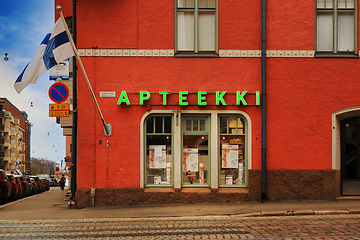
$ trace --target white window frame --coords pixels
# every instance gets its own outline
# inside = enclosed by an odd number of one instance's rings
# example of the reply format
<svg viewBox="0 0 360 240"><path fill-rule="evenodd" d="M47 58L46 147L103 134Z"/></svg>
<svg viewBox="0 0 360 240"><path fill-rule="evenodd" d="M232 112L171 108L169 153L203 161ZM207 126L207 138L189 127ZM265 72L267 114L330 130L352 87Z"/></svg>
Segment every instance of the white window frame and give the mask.
<svg viewBox="0 0 360 240"><path fill-rule="evenodd" d="M215 44L214 48L215 47L214 51L199 51L199 12L214 12L213 8L208 10L206 9L199 9L199 0L194 0L194 9L190 8L178 8L178 1L180 1L181 0L175 0L175 55L178 56L210 56L208 57L214 56L218 56L218 4L218 0L215 0L215 30L214 28L215 34L214 38ZM194 14L194 50L192 51L187 51L179 50L178 44L178 34L179 36L178 30L179 32L178 25L178 13L180 12L193 12ZM183 0L181 1L186 1L187 0Z"/></svg>
<svg viewBox="0 0 360 240"><path fill-rule="evenodd" d="M182 114L206 114L210 115L211 135L211 146L218 146L219 131L218 128L219 115L241 115L247 120L247 143L246 147L247 155L247 170L252 170L252 124L251 119L248 114L242 111L236 110L184 110L180 111L168 110L152 110L145 113L142 117L140 123L140 188L145 188L145 178L144 180L145 172L145 143L144 139L145 131L145 119L152 114L173 114L173 147L174 145L173 154L174 161L173 168L173 188L182 188L182 153L181 155L182 131L181 124ZM211 173L210 188L215 189L219 188L219 181L218 177L219 173L219 166L218 161L219 151L219 147L211 147L211 154L210 164Z"/></svg>
<svg viewBox="0 0 360 240"><path fill-rule="evenodd" d="M357 0L354 0L354 8L338 8L338 2L341 0L331 0L329 3L329 0L316 0L315 5L316 22L315 25L315 50L316 54L314 55L326 56L326 54L330 56L333 55L341 55L346 56L346 55L350 56L352 55L357 57L357 13L358 15L357 8ZM338 13L354 13L354 37L353 41L354 43L353 50L347 51L342 51L338 50L339 46L338 39ZM333 18L332 27L333 32L332 37L332 50L327 51L323 50L318 50L318 42L319 38L318 33L318 14L327 14L332 14L332 20ZM325 8L318 8L318 2L325 2ZM328 5L331 1L333 7L326 7L326 2ZM342 0L346 3L347 0Z"/></svg>

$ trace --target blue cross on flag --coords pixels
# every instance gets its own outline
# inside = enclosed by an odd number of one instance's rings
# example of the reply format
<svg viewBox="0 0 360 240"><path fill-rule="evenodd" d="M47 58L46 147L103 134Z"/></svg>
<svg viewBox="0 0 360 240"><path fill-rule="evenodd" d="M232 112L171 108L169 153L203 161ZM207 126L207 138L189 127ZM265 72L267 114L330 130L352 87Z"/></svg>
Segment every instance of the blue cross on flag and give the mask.
<svg viewBox="0 0 360 240"><path fill-rule="evenodd" d="M40 45L32 59L25 68L15 82L14 87L18 94L27 86L31 83L36 85L37 78L61 61L73 56L74 54L68 37L65 28L64 23L60 17L57 22L43 40Z"/></svg>

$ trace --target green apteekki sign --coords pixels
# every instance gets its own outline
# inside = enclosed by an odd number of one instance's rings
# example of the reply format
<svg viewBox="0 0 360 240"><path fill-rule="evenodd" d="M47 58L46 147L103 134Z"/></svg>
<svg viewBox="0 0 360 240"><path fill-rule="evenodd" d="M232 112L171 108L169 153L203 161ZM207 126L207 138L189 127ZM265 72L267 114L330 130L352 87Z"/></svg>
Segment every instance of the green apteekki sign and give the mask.
<svg viewBox="0 0 360 240"><path fill-rule="evenodd" d="M185 106L189 105L188 99L187 99L189 92L187 91L178 91L178 102L180 106ZM197 105L202 106L208 105L207 100L207 91L197 91ZM216 105L227 105L227 104L224 98L227 91L216 91L215 94ZM245 100L245 98L247 91L242 92L238 91L234 94L236 94L236 105L249 105ZM145 101L150 99L151 95L149 91L139 91L140 105L146 105ZM131 105L129 98L126 91L122 91L117 103L117 105L121 105L123 102L127 105ZM159 94L162 95L162 99L163 105L167 105L167 96L171 93L168 91L159 91ZM260 91L255 91L256 99L256 105L260 105Z"/></svg>

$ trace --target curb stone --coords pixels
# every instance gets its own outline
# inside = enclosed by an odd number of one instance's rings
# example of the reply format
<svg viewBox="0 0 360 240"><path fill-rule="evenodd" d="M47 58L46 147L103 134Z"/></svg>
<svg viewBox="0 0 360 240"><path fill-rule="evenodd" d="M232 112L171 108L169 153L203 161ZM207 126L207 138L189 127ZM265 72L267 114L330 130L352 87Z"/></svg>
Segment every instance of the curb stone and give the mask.
<svg viewBox="0 0 360 240"><path fill-rule="evenodd" d="M348 212L349 210L349 214L360 214L360 209L349 209Z"/></svg>
<svg viewBox="0 0 360 240"><path fill-rule="evenodd" d="M291 216L312 215L337 215L356 214L360 214L360 209L354 209L350 210L321 210L317 211L311 210L303 210L283 211L270 211L258 212L243 214L238 214L230 215L230 217L260 217L281 216Z"/></svg>
<svg viewBox="0 0 360 240"><path fill-rule="evenodd" d="M230 216L234 217L260 217L262 216L261 212L256 212L252 213L242 214L236 214Z"/></svg>
<svg viewBox="0 0 360 240"><path fill-rule="evenodd" d="M325 210L321 211L314 211L315 215L334 215L345 214L349 214L349 211L347 210Z"/></svg>
<svg viewBox="0 0 360 240"><path fill-rule="evenodd" d="M286 216L288 212L289 211L267 211L269 212L265 211L267 212L261 212L261 215L264 216Z"/></svg>
<svg viewBox="0 0 360 240"><path fill-rule="evenodd" d="M290 211L289 210L288 215L292 216L305 215L315 215L314 211L312 210L298 210L296 211Z"/></svg>

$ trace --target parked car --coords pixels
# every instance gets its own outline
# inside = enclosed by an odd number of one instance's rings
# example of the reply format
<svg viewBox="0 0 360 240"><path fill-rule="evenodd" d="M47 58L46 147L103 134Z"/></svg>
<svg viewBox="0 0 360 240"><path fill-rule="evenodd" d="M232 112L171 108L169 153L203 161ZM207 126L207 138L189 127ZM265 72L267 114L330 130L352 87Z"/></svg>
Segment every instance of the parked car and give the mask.
<svg viewBox="0 0 360 240"><path fill-rule="evenodd" d="M50 187L54 187L55 185L54 179L52 178L47 178L45 179L49 182L50 186Z"/></svg>
<svg viewBox="0 0 360 240"><path fill-rule="evenodd" d="M52 178L54 183L55 188L56 187L60 185L59 184L57 180L58 179Z"/></svg>
<svg viewBox="0 0 360 240"><path fill-rule="evenodd" d="M25 176L26 179L29 184L30 188L30 195L33 195L38 193L38 188L37 184L34 179L29 176Z"/></svg>
<svg viewBox="0 0 360 240"><path fill-rule="evenodd" d="M11 174L7 174L8 179L9 179L12 186L11 197L11 201L14 201L18 199L19 198L18 194L18 190L19 186L18 185L15 181L15 179L13 175Z"/></svg>
<svg viewBox="0 0 360 240"><path fill-rule="evenodd" d="M40 193L39 185L38 184L35 180L34 178L30 178L30 180L34 188L34 194L36 194Z"/></svg>
<svg viewBox="0 0 360 240"><path fill-rule="evenodd" d="M18 178L23 188L23 197L25 197L30 196L30 186L26 179L23 175L13 175L17 178Z"/></svg>
<svg viewBox="0 0 360 240"><path fill-rule="evenodd" d="M15 182L18 186L18 199L20 199L24 197L24 190L20 180L19 179L19 178L14 175L13 176L13 177L15 181Z"/></svg>
<svg viewBox="0 0 360 240"><path fill-rule="evenodd" d="M50 189L50 183L44 178L40 178L40 181L44 190L45 191L51 190Z"/></svg>
<svg viewBox="0 0 360 240"><path fill-rule="evenodd" d="M44 187L43 186L40 181L39 177L37 176L30 176L31 179L32 177L37 185L37 189L38 189L37 193L40 193L45 191Z"/></svg>
<svg viewBox="0 0 360 240"><path fill-rule="evenodd" d="M11 198L11 194L12 186L4 170L0 169L0 198L1 204L3 204L7 203L10 199Z"/></svg>

